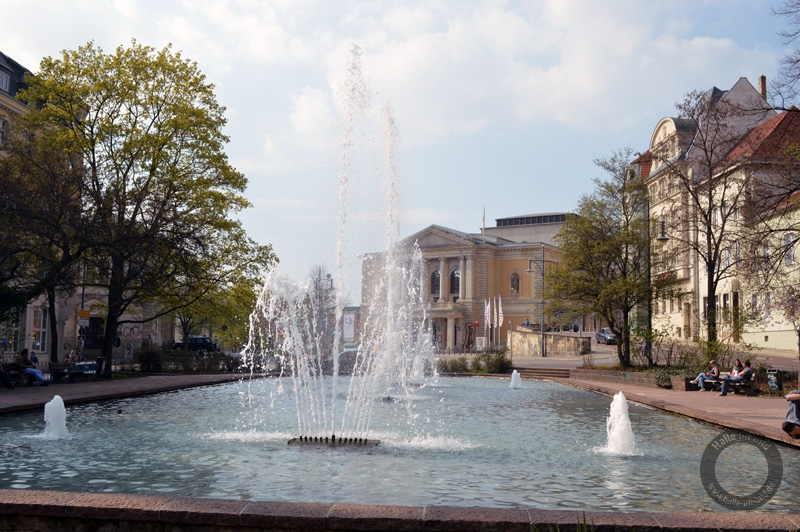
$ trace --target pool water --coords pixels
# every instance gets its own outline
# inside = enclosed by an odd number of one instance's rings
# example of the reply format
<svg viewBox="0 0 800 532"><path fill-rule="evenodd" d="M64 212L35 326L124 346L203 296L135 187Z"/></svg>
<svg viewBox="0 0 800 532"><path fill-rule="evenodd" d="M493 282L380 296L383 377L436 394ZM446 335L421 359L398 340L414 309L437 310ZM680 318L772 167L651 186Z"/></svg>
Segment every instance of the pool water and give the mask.
<svg viewBox="0 0 800 532"><path fill-rule="evenodd" d="M442 378L386 400L376 398L368 438L382 440L378 448L287 446L288 439L299 435L291 379L256 380L129 399L67 407L68 439L45 439L42 412L0 416L0 488L172 495L254 500L336 502L383 504L643 511L726 511L705 493L698 471L703 450L721 429L629 402L629 414L638 447L635 454L617 457L600 451L606 443L606 423L612 398L548 381L524 380L521 388L510 388L508 380L481 378ZM751 445L734 445L722 452L716 467L722 486L735 496L752 493L761 486L767 473L766 459ZM799 512L796 494L800 478L800 451L781 446L784 475L778 494L758 511Z"/></svg>

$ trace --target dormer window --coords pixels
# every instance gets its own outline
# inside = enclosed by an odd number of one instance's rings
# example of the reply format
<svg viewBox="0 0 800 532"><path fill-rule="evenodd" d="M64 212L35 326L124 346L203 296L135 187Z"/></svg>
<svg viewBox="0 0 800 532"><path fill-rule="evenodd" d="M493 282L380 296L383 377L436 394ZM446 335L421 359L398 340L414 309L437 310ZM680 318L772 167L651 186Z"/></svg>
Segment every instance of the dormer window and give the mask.
<svg viewBox="0 0 800 532"><path fill-rule="evenodd" d="M0 71L0 90L10 94L10 77L7 73Z"/></svg>

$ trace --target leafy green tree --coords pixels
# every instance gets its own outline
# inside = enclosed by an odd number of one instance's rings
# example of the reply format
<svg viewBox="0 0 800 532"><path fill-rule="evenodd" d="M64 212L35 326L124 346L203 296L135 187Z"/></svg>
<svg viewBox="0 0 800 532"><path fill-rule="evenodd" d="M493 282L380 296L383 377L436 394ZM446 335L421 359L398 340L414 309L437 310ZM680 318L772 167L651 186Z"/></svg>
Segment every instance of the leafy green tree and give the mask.
<svg viewBox="0 0 800 532"><path fill-rule="evenodd" d="M594 179L595 191L581 198L575 215L569 216L556 237L562 251L561 258L556 266L548 270L548 298L578 314L596 313L603 317L617 337L617 355L621 366L629 367L631 363L631 327L634 308L650 303L654 290L661 288L652 284L649 273L650 259L650 236L647 214L647 189L639 179L631 179L629 171L633 153L629 146L594 162L608 174L607 180Z"/></svg>
<svg viewBox="0 0 800 532"><path fill-rule="evenodd" d="M250 312L255 308L257 290L264 274L278 261L270 246L261 246L247 238L243 233L238 233L236 238L229 239L222 243L224 247L220 254L220 258L225 258L225 262L217 267L219 278L199 286L186 287L186 291L176 298L174 295L162 303L165 308L176 308L175 314L184 338L196 333L205 331L223 341L223 346L240 345L246 343ZM188 350L188 342L184 342L183 349Z"/></svg>
<svg viewBox="0 0 800 532"><path fill-rule="evenodd" d="M121 46L108 55L90 42L74 51L64 51L59 59L45 58L41 63L39 73L29 79L27 89L18 94L32 109L23 119L31 126L53 128L53 140L64 153L72 154L86 170L81 200L92 223L93 248L87 256L90 266L90 282L107 291L107 312L103 342L103 355L110 358L121 317L134 305L179 299L189 289L221 279L227 266L224 242L241 231L240 224L230 216L249 205L242 195L247 179L230 165L223 149L229 139L221 132L225 124L224 108L217 103L212 87L194 62L186 60L168 46L160 51L134 42L128 48Z"/></svg>
<svg viewBox="0 0 800 532"><path fill-rule="evenodd" d="M90 244L87 228L88 221L82 208L81 196L84 173L83 168L62 152L50 141L56 131L46 128L28 128L15 121L3 149L3 156L0 161L0 246L0 320L6 319L33 299L43 294L47 294L50 327L51 357L56 358L59 346L56 314L56 296L71 293L75 285L77 262Z"/></svg>

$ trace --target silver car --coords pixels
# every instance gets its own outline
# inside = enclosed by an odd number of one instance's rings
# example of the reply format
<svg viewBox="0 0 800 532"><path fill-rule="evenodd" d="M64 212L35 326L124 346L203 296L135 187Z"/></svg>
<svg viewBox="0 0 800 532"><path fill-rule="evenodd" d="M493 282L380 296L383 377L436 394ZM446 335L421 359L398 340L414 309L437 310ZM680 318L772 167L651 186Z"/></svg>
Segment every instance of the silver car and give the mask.
<svg viewBox="0 0 800 532"><path fill-rule="evenodd" d="M598 344L616 344L617 339L614 333L607 327L602 327L596 334L596 340Z"/></svg>

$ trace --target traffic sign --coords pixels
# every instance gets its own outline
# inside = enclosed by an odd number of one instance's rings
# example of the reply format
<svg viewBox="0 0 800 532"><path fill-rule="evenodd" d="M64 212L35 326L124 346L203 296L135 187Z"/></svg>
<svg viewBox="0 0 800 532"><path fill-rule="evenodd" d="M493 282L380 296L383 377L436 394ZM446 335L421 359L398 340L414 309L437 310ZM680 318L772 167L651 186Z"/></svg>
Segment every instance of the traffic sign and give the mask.
<svg viewBox="0 0 800 532"><path fill-rule="evenodd" d="M90 324L90 320L87 316L87 318L79 317L78 319L78 323L79 327L88 327Z"/></svg>
<svg viewBox="0 0 800 532"><path fill-rule="evenodd" d="M87 318L87 320L90 316L90 311L88 310L79 310L78 313L79 318Z"/></svg>

